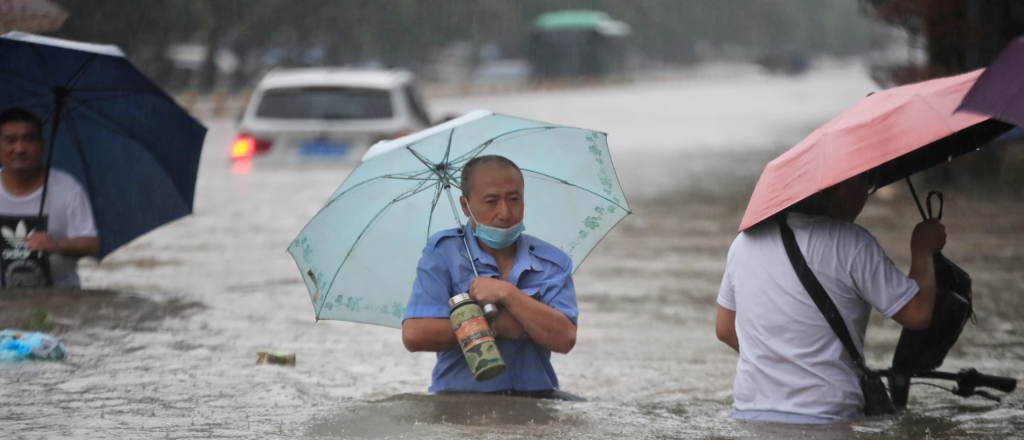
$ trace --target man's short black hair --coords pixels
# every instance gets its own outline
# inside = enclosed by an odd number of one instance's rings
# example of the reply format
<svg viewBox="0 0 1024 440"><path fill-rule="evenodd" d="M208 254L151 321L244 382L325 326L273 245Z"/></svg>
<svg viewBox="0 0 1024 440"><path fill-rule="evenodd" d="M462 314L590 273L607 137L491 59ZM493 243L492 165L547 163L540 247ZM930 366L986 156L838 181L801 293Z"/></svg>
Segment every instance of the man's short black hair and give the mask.
<svg viewBox="0 0 1024 440"><path fill-rule="evenodd" d="M36 127L37 134L41 139L42 135L42 122L40 118L33 113L23 108L9 108L0 113L0 126L12 122L30 122Z"/></svg>
<svg viewBox="0 0 1024 440"><path fill-rule="evenodd" d="M463 167L460 182L462 194L468 200L471 189L471 179L477 168L482 165L496 165L502 168L516 170L522 180L523 174L519 167L512 161L506 157L495 155L485 155L476 157L472 159Z"/></svg>

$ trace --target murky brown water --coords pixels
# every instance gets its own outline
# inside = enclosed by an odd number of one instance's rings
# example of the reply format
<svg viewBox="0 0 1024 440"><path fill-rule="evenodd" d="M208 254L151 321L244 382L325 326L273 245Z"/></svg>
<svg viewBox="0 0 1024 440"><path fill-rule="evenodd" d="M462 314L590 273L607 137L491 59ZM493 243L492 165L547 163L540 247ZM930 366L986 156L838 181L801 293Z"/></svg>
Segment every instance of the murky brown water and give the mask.
<svg viewBox="0 0 1024 440"><path fill-rule="evenodd" d="M768 138L755 143L729 120L728 84L684 85L667 97L680 110L648 125L641 119L615 122L615 109L594 109L589 118L572 112L599 95L583 92L551 97L538 112L574 114L578 124L608 130L617 168L634 212L602 242L575 276L581 312L577 347L569 355L553 357L564 390L590 399L579 403L485 396L425 396L434 356L405 352L398 330L339 322L315 322L306 291L284 248L351 169L349 165L256 164L246 174L234 174L222 156L233 133L229 121L213 121L201 171L195 215L143 238L98 264L86 264L81 273L87 286L111 291L42 299L71 353L67 362L0 365L0 438L540 438L901 438L905 439L1016 438L1024 428L1024 393L1011 394L1000 404L976 398L966 400L924 385L912 388L909 410L899 416L821 427L744 424L728 419L736 355L713 336L715 301L727 251L752 188L766 161L872 87L857 70L799 80L755 77L735 87L759 91L763 99L785 98L803 113L773 114ZM987 373L1024 378L1024 235L1024 201L996 183L992 193L920 183L918 188L946 190L947 255L973 275L979 324L969 326L945 365L950 370L973 366ZM908 239L918 214L906 192L870 202L859 222L873 232L900 267L909 267ZM868 359L873 366L887 365L899 334L899 327L876 316L868 333ZM719 124L723 140L670 132L674 118L685 122L692 113ZM294 350L299 361L295 367L255 365L256 352L269 349ZM652 94L602 90L619 107L649 106ZM509 97L490 102L492 110L524 113L526 98ZM660 144L647 149L650 138L678 138L679 149ZM438 102L448 110L478 105L476 101ZM9 296L6 301L27 312L35 305ZM0 311L0 322L21 319Z"/></svg>

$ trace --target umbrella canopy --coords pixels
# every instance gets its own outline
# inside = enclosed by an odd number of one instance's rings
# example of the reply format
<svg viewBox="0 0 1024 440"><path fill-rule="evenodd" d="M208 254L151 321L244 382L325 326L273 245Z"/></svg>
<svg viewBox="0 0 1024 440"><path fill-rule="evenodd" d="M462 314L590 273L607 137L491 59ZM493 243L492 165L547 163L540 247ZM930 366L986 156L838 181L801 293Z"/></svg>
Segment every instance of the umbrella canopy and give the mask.
<svg viewBox="0 0 1024 440"><path fill-rule="evenodd" d="M985 115L1020 126L1024 126L1024 36L1011 42L985 71L970 90L964 99L958 111L962 110Z"/></svg>
<svg viewBox="0 0 1024 440"><path fill-rule="evenodd" d="M1012 126L986 117L967 113L954 114L954 110L983 71L979 70L963 75L933 80L873 93L845 112L814 131L811 135L767 165L755 188L739 229L744 230L813 194L869 170L878 169L876 186L888 184L976 149L1009 130Z"/></svg>
<svg viewBox="0 0 1024 440"><path fill-rule="evenodd" d="M118 47L88 44L13 32L0 37L0 109L22 107L39 115L44 120L44 135L49 139L48 165L66 171L77 179L89 194L101 243L100 258L137 237L161 225L191 213L200 154L206 129L128 62Z"/></svg>
<svg viewBox="0 0 1024 440"><path fill-rule="evenodd" d="M58 30L67 18L67 13L59 7L45 0L0 0L0 34L12 31L33 32L48 32Z"/></svg>
<svg viewBox="0 0 1024 440"><path fill-rule="evenodd" d="M318 318L376 324L398 328L415 279L417 263L430 236L442 230L460 227L466 222L457 203L462 166L478 155L502 155L514 161L523 171L525 183L525 218L526 232L564 250L572 259L574 271L605 234L630 212L614 171L604 133L527 120L479 110L419 133L373 146L361 163L294 240L289 249L305 281Z"/></svg>

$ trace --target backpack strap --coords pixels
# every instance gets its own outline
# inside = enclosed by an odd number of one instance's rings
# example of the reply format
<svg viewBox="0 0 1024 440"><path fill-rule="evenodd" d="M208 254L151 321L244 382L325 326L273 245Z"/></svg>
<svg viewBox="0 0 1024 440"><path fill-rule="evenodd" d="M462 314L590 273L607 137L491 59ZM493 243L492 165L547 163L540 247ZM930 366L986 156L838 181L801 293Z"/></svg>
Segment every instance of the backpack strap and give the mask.
<svg viewBox="0 0 1024 440"><path fill-rule="evenodd" d="M774 216L779 227L786 253L801 283L812 299L815 304L850 355L855 365L865 372L867 371L863 358L860 353L855 347L847 327L837 307L818 280L809 267L797 244L793 231L786 222L786 213Z"/></svg>

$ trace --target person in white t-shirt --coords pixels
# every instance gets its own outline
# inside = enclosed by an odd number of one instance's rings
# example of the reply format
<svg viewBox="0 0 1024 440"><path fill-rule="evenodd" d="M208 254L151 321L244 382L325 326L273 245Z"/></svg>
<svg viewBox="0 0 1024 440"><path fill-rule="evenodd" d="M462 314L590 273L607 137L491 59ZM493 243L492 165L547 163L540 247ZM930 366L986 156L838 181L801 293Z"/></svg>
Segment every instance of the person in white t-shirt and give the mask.
<svg viewBox="0 0 1024 440"><path fill-rule="evenodd" d="M731 246L719 294L716 328L717 337L739 353L734 389L733 419L790 423L828 423L862 416L864 404L857 367L799 280L787 256L777 222L765 220L739 234ZM935 280L932 255L944 247L946 237L944 226L934 219L917 224L911 236L912 263L908 277L898 270L869 232L853 223L862 210L872 189L868 177L860 174L804 200L783 213L810 268L841 313L857 349L863 353L864 338L872 307L910 330L928 328L934 304Z"/></svg>
<svg viewBox="0 0 1024 440"><path fill-rule="evenodd" d="M79 183L67 173L52 169L48 171L42 165L43 146L41 121L33 114L23 109L14 108L0 112L0 208L0 216L12 224L0 228L4 247L4 270L0 271L0 278L5 286L12 286L15 270L7 257L13 255L39 253L48 257L50 281L54 287L76 287L80 284L77 272L77 260L82 257L94 255L99 252L99 240L88 195ZM37 230L24 226L38 220L43 196L43 183L47 183L43 214L47 221L46 230ZM28 287L32 285L14 284L19 287ZM25 264L22 260L14 264Z"/></svg>

